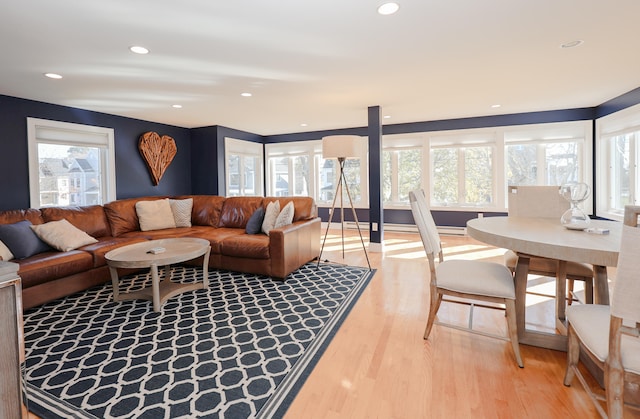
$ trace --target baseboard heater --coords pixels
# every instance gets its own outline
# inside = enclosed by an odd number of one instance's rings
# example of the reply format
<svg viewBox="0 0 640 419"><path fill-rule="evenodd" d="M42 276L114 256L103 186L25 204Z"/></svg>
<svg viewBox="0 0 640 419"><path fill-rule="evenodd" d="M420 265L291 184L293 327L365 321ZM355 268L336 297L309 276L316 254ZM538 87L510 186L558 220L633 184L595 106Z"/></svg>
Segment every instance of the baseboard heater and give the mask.
<svg viewBox="0 0 640 419"><path fill-rule="evenodd" d="M384 226L385 231L401 232L418 233L417 225L413 224L403 224L385 223ZM446 226L438 226L438 232L443 235L464 236L466 235L466 227ZM345 229L356 230L357 228L356 223L352 221L345 221L344 225ZM361 231L368 231L369 227L368 223L361 222L359 223ZM332 228L340 228L340 222L332 222ZM326 222L325 224L324 223L326 229Z"/></svg>

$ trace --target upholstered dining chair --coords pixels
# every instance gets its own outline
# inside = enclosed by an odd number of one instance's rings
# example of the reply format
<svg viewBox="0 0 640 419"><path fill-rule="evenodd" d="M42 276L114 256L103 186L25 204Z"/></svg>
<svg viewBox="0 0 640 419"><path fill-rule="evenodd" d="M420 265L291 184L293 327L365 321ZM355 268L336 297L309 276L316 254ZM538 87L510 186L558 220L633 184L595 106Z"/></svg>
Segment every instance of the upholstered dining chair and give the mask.
<svg viewBox="0 0 640 419"><path fill-rule="evenodd" d="M560 219L563 213L570 208L570 204L559 192L560 186L510 186L508 192L508 216L554 218L560 223ZM571 305L574 297L574 280L579 280L584 282L585 303L593 303L593 268L589 264L573 262L566 262L566 279L568 283L568 304ZM558 260L539 257L531 257L528 270L530 274L557 278L558 268ZM518 258L515 252L509 250L504 254L505 265L514 273ZM565 281L558 277L558 291L566 293ZM560 317L564 319L564 302L562 301L559 310Z"/></svg>
<svg viewBox="0 0 640 419"><path fill-rule="evenodd" d="M623 418L625 382L630 382L637 386L640 382L640 261L637 254L640 247L640 228L638 228L638 216L640 212L640 206L626 206L625 211L625 223L623 230L616 274L610 306L589 304L572 306L567 309L568 329L568 358L564 384L569 387L575 375L589 394L602 417L608 417L599 401L605 401L609 419ZM592 392L578 368L581 346L597 366L604 370L605 398Z"/></svg>
<svg viewBox="0 0 640 419"><path fill-rule="evenodd" d="M428 338L444 295L501 304L505 306L509 337L511 341L517 364L522 368L523 364L519 349L516 321L515 298L515 288L512 274L505 266L499 263L471 260L452 260L444 261L439 234L424 194L423 190L417 190L409 193L411 208L428 259L430 271L430 306L427 324L424 335L424 340ZM439 262L436 267L436 257Z"/></svg>

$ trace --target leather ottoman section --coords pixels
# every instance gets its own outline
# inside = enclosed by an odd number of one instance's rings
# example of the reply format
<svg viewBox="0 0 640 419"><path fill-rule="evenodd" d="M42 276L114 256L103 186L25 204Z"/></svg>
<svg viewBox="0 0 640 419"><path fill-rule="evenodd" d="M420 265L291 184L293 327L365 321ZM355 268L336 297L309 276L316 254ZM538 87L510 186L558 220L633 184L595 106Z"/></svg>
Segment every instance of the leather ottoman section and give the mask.
<svg viewBox="0 0 640 419"><path fill-rule="evenodd" d="M271 276L270 265L271 267L271 261L267 259L251 259L228 256L223 255L221 261L221 269L233 271L251 273L260 275Z"/></svg>
<svg viewBox="0 0 640 419"><path fill-rule="evenodd" d="M73 250L66 252L48 252L42 253L17 261L20 266L18 273L22 279L22 285L24 289L60 278L91 270L93 267L93 256L89 253L77 250Z"/></svg>
<svg viewBox="0 0 640 419"><path fill-rule="evenodd" d="M200 229L194 229L189 237L202 238L210 241L211 245L211 257L215 254L221 254L221 247L223 242L227 239L235 236L246 235L244 229L230 228L217 228L203 227Z"/></svg>
<svg viewBox="0 0 640 419"><path fill-rule="evenodd" d="M130 238L120 237L116 238L112 237L100 237L98 242L77 249L90 253L93 258L93 266L96 267L106 266L105 254L111 250L126 245L146 241L146 239L140 238Z"/></svg>
<svg viewBox="0 0 640 419"><path fill-rule="evenodd" d="M77 292L83 291L98 285L108 282L110 279L110 274L107 266L97 268L75 274L62 278L48 281L37 286L22 289L23 307L24 310L70 295Z"/></svg>
<svg viewBox="0 0 640 419"><path fill-rule="evenodd" d="M218 227L236 228L245 229L249 219L258 208L262 206L264 199L261 197L231 197L225 199L220 216Z"/></svg>
<svg viewBox="0 0 640 419"><path fill-rule="evenodd" d="M156 196L154 197L147 197L123 199L106 203L103 207L111 228L112 235L115 237L120 236L125 233L133 231L140 231L139 221L135 207L136 202L141 201L150 201L167 198L164 196Z"/></svg>
<svg viewBox="0 0 640 419"><path fill-rule="evenodd" d="M103 207L99 205L82 207L46 207L41 210L45 222L55 221L65 219L73 225L83 231L95 238L107 236L111 236L111 230Z"/></svg>
<svg viewBox="0 0 640 419"><path fill-rule="evenodd" d="M262 234L251 235L247 234L226 238L222 243L220 253L224 256L228 256L241 257L251 259L269 259L270 255L269 248L269 237Z"/></svg>
<svg viewBox="0 0 640 419"><path fill-rule="evenodd" d="M38 209L25 209L23 210L14 210L0 211L0 224L12 224L24 220L28 220L35 225L44 223L41 211Z"/></svg>
<svg viewBox="0 0 640 419"><path fill-rule="evenodd" d="M193 198L192 216L192 225L197 226L206 226L217 227L220 219L220 214L225 198L220 196L200 195L187 195L183 196L178 196L173 199L180 199Z"/></svg>

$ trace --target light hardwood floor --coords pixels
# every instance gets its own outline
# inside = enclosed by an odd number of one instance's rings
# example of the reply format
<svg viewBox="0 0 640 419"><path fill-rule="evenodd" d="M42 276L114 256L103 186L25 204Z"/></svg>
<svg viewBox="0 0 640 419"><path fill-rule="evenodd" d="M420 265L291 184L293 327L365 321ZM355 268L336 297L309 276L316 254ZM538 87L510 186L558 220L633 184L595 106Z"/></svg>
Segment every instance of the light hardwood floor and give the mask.
<svg viewBox="0 0 640 419"><path fill-rule="evenodd" d="M287 419L308 418L594 418L598 415L588 396L577 381L570 388L563 385L566 353L520 345L525 368L518 368L509 342L476 335L436 325L428 341L422 339L429 306L429 277L428 264L418 235L386 232L384 253L368 253L372 263L377 272L297 396L286 415ZM503 252L468 238L443 236L445 258L468 257L499 261ZM331 231L322 259L366 267L363 249L358 237L349 231L346 256L342 260L339 231ZM489 331L505 333L506 325L503 311L476 308L474 312L474 325ZM553 325L553 300L532 296L527 318L542 329L546 319ZM438 315L441 321L464 322L468 307L444 302ZM638 417L637 412L628 412L629 417Z"/></svg>
<svg viewBox="0 0 640 419"><path fill-rule="evenodd" d="M286 419L313 418L385 419L458 418L594 418L599 417L589 398L577 381L569 388L562 384L566 359L566 353L520 345L525 368L517 368L509 342L471 334L436 325L428 341L422 339L429 306L428 266L418 234L386 232L385 237L385 253L369 253L372 266L377 272L309 377L286 414ZM342 259L339 231L331 231L322 257L333 262L367 266L360 241L355 232L347 230L346 253ZM468 238L442 236L446 258L467 257L499 261L503 252ZM527 313L529 324L544 329L553 322L553 301L531 295L531 303ZM486 331L505 333L506 323L501 310L475 309L474 325ZM468 307L444 302L439 313L439 320L465 323ZM640 417L638 412L627 410L624 417ZM540 291L546 291L542 282Z"/></svg>

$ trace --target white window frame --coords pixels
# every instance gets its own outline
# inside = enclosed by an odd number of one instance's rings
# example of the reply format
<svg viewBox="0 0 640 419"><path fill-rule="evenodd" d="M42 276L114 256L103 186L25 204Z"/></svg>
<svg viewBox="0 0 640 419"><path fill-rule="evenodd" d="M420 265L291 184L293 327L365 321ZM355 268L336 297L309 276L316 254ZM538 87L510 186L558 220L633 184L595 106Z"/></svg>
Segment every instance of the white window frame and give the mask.
<svg viewBox="0 0 640 419"><path fill-rule="evenodd" d="M498 186L504 183L504 177L500 168L504 166L503 141L496 128L483 128L479 129L470 129L435 132L429 133L427 140L429 153L429 181L425 190L431 202L432 190L432 155L431 150L437 148L457 148L459 163L462 156L463 149L469 147L492 147L492 194L493 200L490 205L457 205L445 206L433 205L431 209L450 211L471 211L488 212L500 210L504 204L504 196ZM463 164L458 164L458 180L464 187L465 173L465 168ZM464 188L459 187L458 195L463 194Z"/></svg>
<svg viewBox="0 0 640 419"><path fill-rule="evenodd" d="M240 160L239 165L240 176L239 183L241 189L240 196L247 196L244 192L245 177L244 162L245 158L257 158L258 163L258 167L255 167L255 192L253 196L264 196L264 180L263 176L264 170L264 148L263 144L249 141L225 137L225 191L230 192L230 174L229 160L232 155L239 156Z"/></svg>
<svg viewBox="0 0 640 419"><path fill-rule="evenodd" d="M506 145L517 144L535 144L543 148L545 143L579 141L581 145L579 161L579 178L591 186L593 149L592 144L592 122L589 120L539 124L534 124L427 132L407 134L388 135L383 137L383 151L397 149L404 147L422 147L423 168L421 180L421 184L427 196L431 197L432 149L442 147L464 148L470 146L493 146L493 201L491 205L485 206L464 205L432 206L436 210L456 211L507 212L507 182ZM397 203L384 203L384 209L406 209L408 206ZM592 195L583 205L586 212L591 213L592 203ZM464 167L458 164L458 179L464 183ZM538 175L540 185L545 172L541 171ZM541 167L547 167L544 161ZM392 175L392 179L398 175Z"/></svg>
<svg viewBox="0 0 640 419"><path fill-rule="evenodd" d="M422 171L420 179L420 186L426 192L431 189L427 186L429 183L429 176L431 164L428 144L425 133L420 133L416 134L400 134L383 136L382 141L382 152L409 150L410 149L420 149L422 153ZM410 203L402 203L397 199L399 186L398 183L398 173L393 170L398 168L397 154L392 154L391 168L392 172L391 177L391 202L385 203L383 205L385 209L406 209L410 208Z"/></svg>
<svg viewBox="0 0 640 419"><path fill-rule="evenodd" d="M103 198L101 204L115 200L116 195L115 152L114 129L108 128L27 117L27 126L29 169L30 205L33 208L40 208L40 193L38 143L50 144L67 145L86 147L96 147L102 149L101 156L101 167L105 170L101 175Z"/></svg>
<svg viewBox="0 0 640 419"><path fill-rule="evenodd" d="M319 177L319 167L322 162L322 140L309 140L305 141L300 141L281 143L265 144L266 163L267 195L272 196L275 192L275 186L274 182L275 170L271 162L271 158L308 156L310 178L309 181L309 193L312 193L315 201L318 207L323 207L330 208L332 203L322 202L319 201L321 183ZM369 204L368 181L361 183L361 199L354 202L354 208L368 208ZM368 180L368 160L365 158L360 161L360 178L364 180ZM337 185L339 173L337 170L334 185ZM289 171L293 170L290 159L290 164Z"/></svg>
<svg viewBox="0 0 640 419"><path fill-rule="evenodd" d="M632 134L630 149L629 176L630 204L637 205L640 201L640 154L640 104L611 114L596 120L596 151L598 157L596 161L596 173L598 193L596 205L596 215L615 220L622 221L624 217L624 210L611 208L612 192L611 187L613 174L611 168L612 153L610 147L610 140L616 136Z"/></svg>

